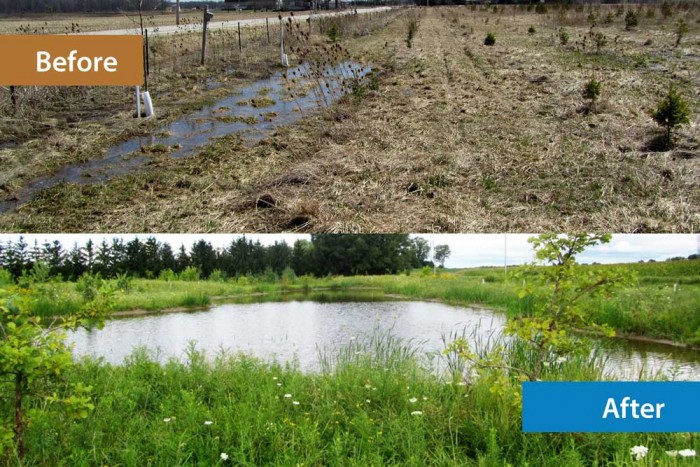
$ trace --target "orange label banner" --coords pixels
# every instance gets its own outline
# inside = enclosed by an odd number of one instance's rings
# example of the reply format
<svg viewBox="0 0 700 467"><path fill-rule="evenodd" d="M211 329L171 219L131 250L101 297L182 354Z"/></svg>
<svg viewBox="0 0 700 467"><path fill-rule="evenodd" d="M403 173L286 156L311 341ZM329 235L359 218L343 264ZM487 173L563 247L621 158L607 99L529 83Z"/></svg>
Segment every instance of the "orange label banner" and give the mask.
<svg viewBox="0 0 700 467"><path fill-rule="evenodd" d="M141 35L0 35L0 85L69 85L92 86L115 85L143 85L143 40Z"/></svg>

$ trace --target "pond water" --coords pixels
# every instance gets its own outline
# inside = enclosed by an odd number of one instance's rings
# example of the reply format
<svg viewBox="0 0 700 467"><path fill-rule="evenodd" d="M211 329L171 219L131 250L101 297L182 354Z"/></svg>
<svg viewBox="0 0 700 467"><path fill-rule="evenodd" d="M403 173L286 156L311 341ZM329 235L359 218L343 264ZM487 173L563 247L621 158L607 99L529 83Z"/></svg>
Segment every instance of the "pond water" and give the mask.
<svg viewBox="0 0 700 467"><path fill-rule="evenodd" d="M314 371L320 369L320 350L332 355L343 346L368 341L371 336L387 332L418 349L420 355L440 353L444 348L444 337L454 334L476 334L482 339L499 334L505 322L504 317L486 309L459 307L431 302L405 301L321 302L306 300L296 301L216 305L204 311L150 315L110 320L102 330L78 331L69 337L77 356L88 355L104 358L108 362L120 364L138 347L146 347L160 362L173 358L185 361L188 344L195 340L197 349L205 351L210 359L223 350L229 354L242 353L269 361L296 362L303 371ZM665 346L618 340L601 341L601 345L608 355L607 368L621 379L637 379L644 369L649 375L659 372L675 379L700 379L700 352Z"/></svg>
<svg viewBox="0 0 700 467"><path fill-rule="evenodd" d="M193 156L201 148L216 138L235 133L239 134L245 143L254 143L268 136L278 127L290 124L302 118L306 113L330 104L349 91L354 81L364 77L371 71L370 67L350 62L344 62L333 66L327 65L321 70L312 69L306 64L291 68L237 90L231 95L165 126L146 136L132 138L108 149L102 157L63 167L58 173L31 181L12 200L0 201L0 213L11 210L28 201L37 193L62 183L90 184L103 183L115 177L132 172L144 167L152 158L149 154L166 153L169 157L178 158Z"/></svg>

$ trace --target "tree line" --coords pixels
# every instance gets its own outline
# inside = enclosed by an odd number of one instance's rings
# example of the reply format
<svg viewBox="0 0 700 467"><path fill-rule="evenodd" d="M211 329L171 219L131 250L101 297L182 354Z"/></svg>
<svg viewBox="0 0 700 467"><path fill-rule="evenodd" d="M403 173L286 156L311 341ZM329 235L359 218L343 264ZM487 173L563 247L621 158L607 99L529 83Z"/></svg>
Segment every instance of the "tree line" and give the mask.
<svg viewBox="0 0 700 467"><path fill-rule="evenodd" d="M207 279L214 273L228 277L270 274L280 275L286 270L293 270L296 275L366 275L394 274L401 271L429 265L430 246L424 238L409 238L408 234L316 234L309 240L297 240L292 246L283 241L267 246L243 236L234 238L227 247L216 248L208 241L199 239L188 249L183 246L176 250L169 244L150 236L144 240L137 237L128 241L118 237L95 244L91 239L82 245L76 243L69 249L57 240L28 244L22 236L16 241L9 240L0 245L0 269L7 271L16 280L32 271L39 264L49 275L67 280L76 280L85 273L99 274L104 278L113 278L125 274L132 277L150 278L167 277L189 270L197 269L199 277Z"/></svg>

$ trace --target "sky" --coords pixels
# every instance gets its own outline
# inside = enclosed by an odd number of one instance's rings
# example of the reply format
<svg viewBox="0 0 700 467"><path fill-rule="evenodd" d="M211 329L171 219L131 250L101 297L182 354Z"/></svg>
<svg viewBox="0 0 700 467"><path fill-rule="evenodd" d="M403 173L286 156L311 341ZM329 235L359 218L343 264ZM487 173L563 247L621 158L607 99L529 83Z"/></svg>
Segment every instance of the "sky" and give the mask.
<svg viewBox="0 0 700 467"><path fill-rule="evenodd" d="M446 244L450 246L451 254L445 264L446 268L462 268L484 266L496 266L524 264L533 260L532 247L527 241L531 234L418 234L411 237L419 236L425 238L432 246ZM580 263L590 263L595 262L605 264L613 263L647 261L651 259L658 261L677 256L685 257L700 253L700 234L615 234L610 243L589 249L578 257ZM31 247L35 240L39 242L59 240L67 250L77 243L83 246L90 238L98 245L105 238L109 243L113 237L122 237L126 242L137 236L144 240L150 236L155 236L159 241L168 243L177 251L183 244L187 249L198 240L203 238L217 248L227 247L233 239L242 236L237 234L106 234L23 234L25 240ZM310 234L245 234L247 238L260 241L263 245L270 245L276 242L285 241L291 246L297 239L310 239ZM20 234L0 234L0 243L4 244L9 240L16 242Z"/></svg>

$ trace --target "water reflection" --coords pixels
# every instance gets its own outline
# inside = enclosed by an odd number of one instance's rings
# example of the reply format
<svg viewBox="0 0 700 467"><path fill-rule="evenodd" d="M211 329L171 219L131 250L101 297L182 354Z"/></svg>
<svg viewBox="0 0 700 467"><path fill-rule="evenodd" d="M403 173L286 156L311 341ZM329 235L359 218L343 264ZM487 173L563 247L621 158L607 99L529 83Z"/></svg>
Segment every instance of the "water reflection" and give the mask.
<svg viewBox="0 0 700 467"><path fill-rule="evenodd" d="M319 349L336 349L354 340L367 340L374 334L387 332L416 346L422 356L444 350L443 336L476 332L482 339L500 333L505 322L502 316L485 309L457 307L431 302L401 301L381 301L380 295L367 292L368 301L357 302L357 293L351 302L295 300L278 302L223 304L206 311L165 314L110 320L102 330L78 331L70 336L76 355L90 355L100 357L111 363L120 364L138 347L148 347L161 362L173 358L184 360L189 341L196 341L198 349L205 351L210 358L222 350L231 353L242 353L266 360L276 360L283 363L296 361L303 371L319 370ZM684 380L700 380L700 352L648 343L612 339L601 341L601 346L608 356L606 372L620 379L634 380L659 375L669 379Z"/></svg>

